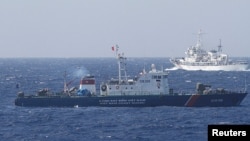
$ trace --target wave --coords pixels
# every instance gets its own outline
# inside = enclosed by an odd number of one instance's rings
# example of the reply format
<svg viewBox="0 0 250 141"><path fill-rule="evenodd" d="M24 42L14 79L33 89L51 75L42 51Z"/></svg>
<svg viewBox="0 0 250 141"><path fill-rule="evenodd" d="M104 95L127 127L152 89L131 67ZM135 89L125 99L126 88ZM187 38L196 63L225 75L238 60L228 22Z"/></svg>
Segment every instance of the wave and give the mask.
<svg viewBox="0 0 250 141"><path fill-rule="evenodd" d="M179 70L178 69L177 67L173 67L171 68L166 68L165 71Z"/></svg>

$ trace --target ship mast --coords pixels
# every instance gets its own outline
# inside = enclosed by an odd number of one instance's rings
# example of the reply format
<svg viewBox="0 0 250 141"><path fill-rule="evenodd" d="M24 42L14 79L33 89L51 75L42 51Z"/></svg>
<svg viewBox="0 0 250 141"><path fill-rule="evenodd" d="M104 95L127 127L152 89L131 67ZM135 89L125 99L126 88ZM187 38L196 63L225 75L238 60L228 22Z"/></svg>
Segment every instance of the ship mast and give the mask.
<svg viewBox="0 0 250 141"><path fill-rule="evenodd" d="M218 52L222 52L222 49L221 40L220 38L220 42L218 48Z"/></svg>
<svg viewBox="0 0 250 141"><path fill-rule="evenodd" d="M66 75L67 75L65 70L64 75L64 93L67 93L68 91L68 89L66 79Z"/></svg>
<svg viewBox="0 0 250 141"><path fill-rule="evenodd" d="M202 29L200 29L197 35L198 35L197 38L197 42L196 47L199 48L201 47L201 35L204 34L201 30Z"/></svg>
<svg viewBox="0 0 250 141"><path fill-rule="evenodd" d="M121 53L118 53L119 46L117 44L116 46L116 50L115 48L117 60L118 66L118 80L120 85L122 81L122 77L127 81L126 66L126 59L128 58L124 57L124 53L120 54ZM124 73L124 76L122 76L122 73ZM112 46L112 50L114 50L114 49Z"/></svg>
<svg viewBox="0 0 250 141"><path fill-rule="evenodd" d="M120 85L123 77L126 81L127 80L126 67L126 57L124 57L124 54L118 54L117 58L118 56L118 65L119 79L119 83ZM124 73L124 76L122 76L122 73Z"/></svg>

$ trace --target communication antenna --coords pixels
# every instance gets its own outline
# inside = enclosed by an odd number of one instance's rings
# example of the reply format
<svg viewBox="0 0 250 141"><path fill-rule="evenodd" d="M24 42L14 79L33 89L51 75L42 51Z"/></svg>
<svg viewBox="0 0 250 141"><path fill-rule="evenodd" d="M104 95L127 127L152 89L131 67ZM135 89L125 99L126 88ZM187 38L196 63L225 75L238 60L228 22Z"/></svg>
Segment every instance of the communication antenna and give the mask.
<svg viewBox="0 0 250 141"><path fill-rule="evenodd" d="M221 40L220 38L219 42L220 40L218 48L218 52L222 52L222 49Z"/></svg>

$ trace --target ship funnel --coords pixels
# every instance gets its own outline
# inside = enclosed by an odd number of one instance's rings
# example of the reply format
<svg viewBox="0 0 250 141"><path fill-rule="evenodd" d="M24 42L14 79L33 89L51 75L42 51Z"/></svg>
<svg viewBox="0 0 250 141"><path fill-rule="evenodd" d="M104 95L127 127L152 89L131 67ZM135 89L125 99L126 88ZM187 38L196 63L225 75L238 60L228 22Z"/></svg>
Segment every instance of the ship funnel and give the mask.
<svg viewBox="0 0 250 141"><path fill-rule="evenodd" d="M90 92L91 94L95 94L96 93L95 80L94 76L88 75L84 77L83 77L80 82L79 90L81 91L82 90L86 90Z"/></svg>

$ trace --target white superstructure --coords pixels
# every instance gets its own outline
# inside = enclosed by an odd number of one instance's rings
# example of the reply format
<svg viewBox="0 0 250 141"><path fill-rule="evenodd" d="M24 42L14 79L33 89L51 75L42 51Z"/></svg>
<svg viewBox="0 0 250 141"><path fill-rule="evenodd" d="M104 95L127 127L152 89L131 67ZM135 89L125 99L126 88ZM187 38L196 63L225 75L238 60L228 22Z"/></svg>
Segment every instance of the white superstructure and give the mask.
<svg viewBox="0 0 250 141"><path fill-rule="evenodd" d="M228 55L222 53L222 49L221 42L220 43L217 50L205 51L207 50L202 49L202 45L201 38L202 33L200 30L198 33L198 39L196 45L192 46L185 51L186 56L183 58L178 58L170 59L171 63L173 63L178 69L191 70L200 70L211 71L215 70L215 71L219 70L230 71L242 71L247 69L248 67L248 62L244 60L232 61L230 61Z"/></svg>
<svg viewBox="0 0 250 141"><path fill-rule="evenodd" d="M128 78L126 72L126 56L125 58L123 54L120 54L116 53L118 62L118 79L112 79L106 82L101 84L100 89L100 94L104 96L116 96L121 95L119 96L126 95L164 95L169 94L168 77L168 72L167 72L163 70L157 70L154 64L151 65L151 70L147 72L144 69L137 77L133 78Z"/></svg>

